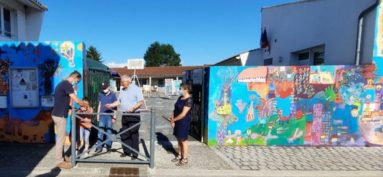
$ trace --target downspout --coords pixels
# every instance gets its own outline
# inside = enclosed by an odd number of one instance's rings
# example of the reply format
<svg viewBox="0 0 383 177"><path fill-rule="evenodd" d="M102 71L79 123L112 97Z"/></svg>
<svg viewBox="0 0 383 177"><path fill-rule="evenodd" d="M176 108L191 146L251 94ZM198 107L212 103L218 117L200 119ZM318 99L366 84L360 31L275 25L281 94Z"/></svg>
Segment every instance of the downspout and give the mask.
<svg viewBox="0 0 383 177"><path fill-rule="evenodd" d="M355 65L360 65L361 45L362 47L362 38L364 23L364 16L369 12L375 9L379 5L380 1L381 0L376 0L376 2L372 5L360 13L359 17L358 18L357 38L356 54Z"/></svg>

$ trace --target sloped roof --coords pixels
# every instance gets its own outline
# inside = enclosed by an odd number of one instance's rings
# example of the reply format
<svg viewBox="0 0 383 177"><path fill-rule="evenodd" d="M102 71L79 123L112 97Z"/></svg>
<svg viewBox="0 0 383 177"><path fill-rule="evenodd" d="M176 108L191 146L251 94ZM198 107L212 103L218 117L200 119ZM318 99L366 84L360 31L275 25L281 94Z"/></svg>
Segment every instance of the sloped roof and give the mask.
<svg viewBox="0 0 383 177"><path fill-rule="evenodd" d="M48 9L48 7L44 4L42 3L38 0L17 0L21 3L30 7L32 7L41 11L47 11Z"/></svg>
<svg viewBox="0 0 383 177"><path fill-rule="evenodd" d="M109 68L105 65L97 61L90 59L86 59L88 69L91 69L104 71L109 72Z"/></svg>
<svg viewBox="0 0 383 177"><path fill-rule="evenodd" d="M196 69L203 68L203 66L166 66L164 67L146 67L142 70L136 70L136 75L139 77L152 77L156 78L161 77L173 77L182 76L184 71ZM134 74L134 70L129 70L125 67L121 68L109 68L113 71L117 72L120 76L123 75L130 75L130 76Z"/></svg>
<svg viewBox="0 0 383 177"><path fill-rule="evenodd" d="M280 4L275 5L264 7L262 7L262 10L265 9L275 8L280 7L294 5L296 5L309 2L317 1L319 0L297 0L293 2L291 2Z"/></svg>

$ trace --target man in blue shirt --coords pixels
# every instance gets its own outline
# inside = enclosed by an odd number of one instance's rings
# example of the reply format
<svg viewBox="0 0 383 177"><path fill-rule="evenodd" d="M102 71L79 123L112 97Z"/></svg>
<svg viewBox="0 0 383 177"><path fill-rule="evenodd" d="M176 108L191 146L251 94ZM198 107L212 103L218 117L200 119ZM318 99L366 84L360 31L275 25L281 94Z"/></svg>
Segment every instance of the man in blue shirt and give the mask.
<svg viewBox="0 0 383 177"><path fill-rule="evenodd" d="M102 85L102 89L100 93L98 95L98 102L99 100L98 111L100 113L113 113L113 109L106 107L107 104L110 104L116 102L117 100L115 93L110 90L108 82L103 82ZM111 134L113 129L112 121L113 117L112 115L97 115L97 120L99 123L99 127L109 134ZM99 145L104 141L104 137L107 138L107 136L99 131L98 136L98 140L96 146L96 153L98 153L102 151L103 145ZM106 146L107 152L110 152L111 150L112 145L112 141L110 140L106 142Z"/></svg>
<svg viewBox="0 0 383 177"><path fill-rule="evenodd" d="M111 104L107 104L106 107L111 108L119 106L121 111L127 113L138 113L138 109L144 104L144 98L141 89L134 84L132 84L132 79L126 75L122 75L121 78L121 84L122 88L120 91L119 96L117 101ZM121 140L126 144L134 149L138 152L139 150L139 126L136 127L125 133L121 135ZM140 122L140 115L127 115L122 117L122 127L121 132L131 127ZM130 156L134 159L138 158L138 154L132 151L128 148L122 145L124 153L120 156L123 157Z"/></svg>

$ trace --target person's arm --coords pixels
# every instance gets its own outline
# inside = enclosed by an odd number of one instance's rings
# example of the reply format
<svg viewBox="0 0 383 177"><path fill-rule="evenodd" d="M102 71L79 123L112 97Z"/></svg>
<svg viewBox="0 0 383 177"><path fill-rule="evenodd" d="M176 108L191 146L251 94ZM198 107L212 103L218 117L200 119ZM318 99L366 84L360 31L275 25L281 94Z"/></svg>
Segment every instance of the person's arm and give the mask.
<svg viewBox="0 0 383 177"><path fill-rule="evenodd" d="M183 119L190 110L193 104L193 100L190 98L189 97L184 107L183 108L182 112L177 116L172 119L172 122L175 122L180 120Z"/></svg>
<svg viewBox="0 0 383 177"><path fill-rule="evenodd" d="M81 100L73 93L69 94L70 98L75 102L79 104L81 106L86 106L86 104Z"/></svg>
<svg viewBox="0 0 383 177"><path fill-rule="evenodd" d="M136 112L144 103L144 98L141 90L137 88L136 93L136 99L139 101L131 108L132 109L127 111L129 112Z"/></svg>
<svg viewBox="0 0 383 177"><path fill-rule="evenodd" d="M116 101L110 104L106 104L105 106L110 109L113 108L117 107L121 104L120 101Z"/></svg>
<svg viewBox="0 0 383 177"><path fill-rule="evenodd" d="M132 109L127 111L129 112L134 112L138 110L144 103L144 100L142 100L138 102L131 108Z"/></svg>
<svg viewBox="0 0 383 177"><path fill-rule="evenodd" d="M182 111L181 114L180 114L177 116L173 118L173 122L179 121L180 120L184 118L191 108L192 107L184 106Z"/></svg>

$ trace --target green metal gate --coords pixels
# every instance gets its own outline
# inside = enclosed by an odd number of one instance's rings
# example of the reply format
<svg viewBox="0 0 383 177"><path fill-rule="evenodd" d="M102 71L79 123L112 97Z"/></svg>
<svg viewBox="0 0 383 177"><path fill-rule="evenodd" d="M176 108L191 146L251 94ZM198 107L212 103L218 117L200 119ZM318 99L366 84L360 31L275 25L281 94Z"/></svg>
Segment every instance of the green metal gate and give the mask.
<svg viewBox="0 0 383 177"><path fill-rule="evenodd" d="M101 90L101 86L102 82L106 81L109 82L110 78L110 72L109 68L105 65L97 61L90 59L86 59L85 74L84 78L85 80L85 90L84 95L89 98L91 106L93 107L95 111L99 111L97 110L98 104L98 94Z"/></svg>

